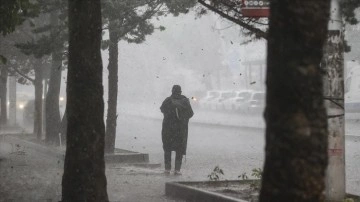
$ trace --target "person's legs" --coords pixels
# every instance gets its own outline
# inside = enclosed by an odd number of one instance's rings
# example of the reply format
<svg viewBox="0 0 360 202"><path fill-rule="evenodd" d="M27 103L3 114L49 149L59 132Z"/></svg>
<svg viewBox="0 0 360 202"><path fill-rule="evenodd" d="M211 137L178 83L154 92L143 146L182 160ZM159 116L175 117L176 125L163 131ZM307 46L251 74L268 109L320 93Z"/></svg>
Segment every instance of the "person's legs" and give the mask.
<svg viewBox="0 0 360 202"><path fill-rule="evenodd" d="M165 171L170 171L171 169L171 151L164 151L164 159L165 167Z"/></svg>
<svg viewBox="0 0 360 202"><path fill-rule="evenodd" d="M182 161L183 156L181 152L176 152L175 165L175 172L180 172Z"/></svg>

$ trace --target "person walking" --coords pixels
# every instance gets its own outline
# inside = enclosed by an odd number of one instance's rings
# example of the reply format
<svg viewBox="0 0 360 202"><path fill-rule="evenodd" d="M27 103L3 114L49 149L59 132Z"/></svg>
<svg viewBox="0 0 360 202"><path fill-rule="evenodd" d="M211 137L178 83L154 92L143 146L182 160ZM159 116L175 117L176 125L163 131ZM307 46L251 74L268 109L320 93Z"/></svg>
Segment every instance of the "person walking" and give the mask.
<svg viewBox="0 0 360 202"><path fill-rule="evenodd" d="M165 174L170 174L171 168L171 155L172 151L175 151L175 168L174 175L181 175L180 171L182 162L183 155L186 155L187 144L188 134L188 124L189 120L194 114L192 109L188 98L181 94L181 86L177 85L173 85L172 92L171 96L166 98L161 105L160 109L164 116L162 126L162 138L164 154Z"/></svg>

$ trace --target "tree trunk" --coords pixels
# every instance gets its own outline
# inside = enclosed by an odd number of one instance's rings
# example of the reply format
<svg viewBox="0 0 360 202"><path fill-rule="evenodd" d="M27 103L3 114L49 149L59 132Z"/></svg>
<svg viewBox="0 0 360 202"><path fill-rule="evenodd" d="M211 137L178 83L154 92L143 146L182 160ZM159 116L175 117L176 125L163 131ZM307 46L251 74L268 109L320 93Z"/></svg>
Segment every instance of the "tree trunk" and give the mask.
<svg viewBox="0 0 360 202"><path fill-rule="evenodd" d="M61 71L62 73L61 64L62 64L61 57L62 57L61 53L53 53L53 61L51 69L48 90L46 97L46 108L45 113L46 119L46 142L53 144L59 144L59 136L58 136L60 128L60 120L59 100L61 81Z"/></svg>
<svg viewBox="0 0 360 202"><path fill-rule="evenodd" d="M109 30L110 45L109 48L109 59L108 70L109 74L108 79L108 104L106 124L105 148L105 153L114 153L115 145L116 132L117 110L117 105L118 83L118 40L117 33L113 31L116 29L113 21L110 21Z"/></svg>
<svg viewBox="0 0 360 202"><path fill-rule="evenodd" d="M67 115L68 121L66 150L62 183L62 202L107 202L108 198L105 172L104 151L105 134L104 115L103 88L102 83L102 62L100 50L102 28L100 0L85 1L81 0L69 0L69 60L67 82Z"/></svg>
<svg viewBox="0 0 360 202"><path fill-rule="evenodd" d="M50 72L50 76L49 83L48 92L46 96L46 107L45 112L46 122L45 137L47 143L58 145L59 143L60 121L59 99L61 82L62 62L62 49L63 49L62 45L58 45L60 46L54 50L52 54L52 64ZM57 14L54 10L51 14L51 24L56 27L58 23ZM52 35L55 35L54 30L52 30Z"/></svg>
<svg viewBox="0 0 360 202"><path fill-rule="evenodd" d="M325 173L327 162L327 121L326 112L323 100L323 86L320 65L323 53L322 52L326 38L330 4L329 0L312 1L308 0L272 0L271 4L269 33L268 37L267 80L267 92L265 116L266 126L266 156L260 196L260 202L269 202L290 201L294 202L315 201L324 201Z"/></svg>
<svg viewBox="0 0 360 202"><path fill-rule="evenodd" d="M36 134L37 139L40 140L42 139L42 122L43 118L42 107L43 102L42 98L43 94L43 85L42 80L43 82L42 68L40 62L37 62L36 61L34 70L35 74L35 79L34 83L35 91L34 112L34 125L33 132L35 136Z"/></svg>
<svg viewBox="0 0 360 202"><path fill-rule="evenodd" d="M0 120L0 124L2 125L6 125L7 123L7 89L8 73L7 69L4 67L1 68L0 83L0 96L1 104L0 113L1 111Z"/></svg>

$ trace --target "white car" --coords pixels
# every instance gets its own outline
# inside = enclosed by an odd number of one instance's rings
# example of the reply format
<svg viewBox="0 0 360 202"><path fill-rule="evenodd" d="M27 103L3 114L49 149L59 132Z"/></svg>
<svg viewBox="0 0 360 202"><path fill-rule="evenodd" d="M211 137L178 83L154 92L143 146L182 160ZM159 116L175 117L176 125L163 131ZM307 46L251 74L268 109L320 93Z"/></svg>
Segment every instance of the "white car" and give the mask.
<svg viewBox="0 0 360 202"><path fill-rule="evenodd" d="M205 97L199 100L199 104L201 109L206 109L210 108L210 105L212 101L213 100L219 97L220 97L220 91L213 90L211 91L207 91L207 93Z"/></svg>
<svg viewBox="0 0 360 202"><path fill-rule="evenodd" d="M356 66L351 68L345 81L345 109L346 113L359 113L360 111L360 64Z"/></svg>
<svg viewBox="0 0 360 202"><path fill-rule="evenodd" d="M249 103L248 107L248 111L251 113L259 113L263 111L265 106L265 92L254 92L251 97L248 103Z"/></svg>
<svg viewBox="0 0 360 202"><path fill-rule="evenodd" d="M239 110L244 108L244 105L246 105L246 103L250 98L253 91L251 90L242 90L236 92L236 96L227 100L226 100L223 102L225 110Z"/></svg>
<svg viewBox="0 0 360 202"><path fill-rule="evenodd" d="M214 110L220 110L224 109L224 102L228 100L229 99L234 98L236 96L236 92L234 91L220 91L220 96L215 99L211 100L210 103L210 108Z"/></svg>

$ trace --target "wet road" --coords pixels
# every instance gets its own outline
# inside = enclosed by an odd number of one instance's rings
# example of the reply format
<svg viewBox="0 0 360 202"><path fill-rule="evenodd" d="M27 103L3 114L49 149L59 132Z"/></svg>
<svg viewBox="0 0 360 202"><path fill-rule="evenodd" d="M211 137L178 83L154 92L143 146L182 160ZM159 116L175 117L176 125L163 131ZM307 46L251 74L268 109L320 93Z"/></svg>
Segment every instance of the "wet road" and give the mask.
<svg viewBox="0 0 360 202"><path fill-rule="evenodd" d="M245 172L250 176L252 168L262 168L264 157L264 131L257 129L244 129L232 127L210 126L195 124L191 124L189 127L188 149L186 158L186 162L184 162L182 171L184 179L195 180L202 180L207 179L207 175L211 173L212 170L216 165L223 169L225 174L221 179L236 179L241 174ZM119 116L118 121L118 133L116 141L116 146L122 148L140 152L149 153L151 163L163 163L163 153L161 139L161 120L143 118L132 116L129 117ZM346 140L346 158L347 190L352 193L360 193L360 163L360 142L356 139L352 138Z"/></svg>

